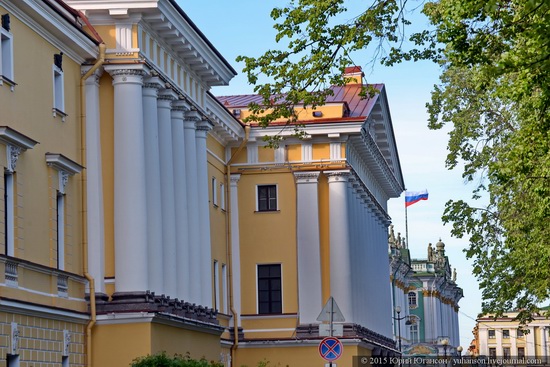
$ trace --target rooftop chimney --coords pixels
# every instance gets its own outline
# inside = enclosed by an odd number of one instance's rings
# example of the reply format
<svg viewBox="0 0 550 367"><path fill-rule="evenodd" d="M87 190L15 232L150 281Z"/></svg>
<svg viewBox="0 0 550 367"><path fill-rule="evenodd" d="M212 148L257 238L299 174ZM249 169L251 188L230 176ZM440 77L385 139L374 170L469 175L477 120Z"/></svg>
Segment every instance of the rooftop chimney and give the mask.
<svg viewBox="0 0 550 367"><path fill-rule="evenodd" d="M344 73L344 78L349 79L346 83L346 85L355 84L363 84L363 80L364 74L362 70L361 66L353 66L349 67L346 67Z"/></svg>

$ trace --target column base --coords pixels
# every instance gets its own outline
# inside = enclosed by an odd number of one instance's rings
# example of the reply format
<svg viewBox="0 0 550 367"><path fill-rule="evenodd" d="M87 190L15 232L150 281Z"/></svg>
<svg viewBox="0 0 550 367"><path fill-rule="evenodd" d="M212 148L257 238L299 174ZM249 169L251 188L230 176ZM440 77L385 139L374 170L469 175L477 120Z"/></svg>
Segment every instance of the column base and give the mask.
<svg viewBox="0 0 550 367"><path fill-rule="evenodd" d="M168 296L163 295L157 296L154 292L144 291L137 292L116 292L111 296L111 301L106 301L104 297L99 300L96 297L96 307L98 315L112 313L136 312L159 313L169 314L212 324L219 324L217 317L217 311L211 308L205 307L176 299L172 299Z"/></svg>

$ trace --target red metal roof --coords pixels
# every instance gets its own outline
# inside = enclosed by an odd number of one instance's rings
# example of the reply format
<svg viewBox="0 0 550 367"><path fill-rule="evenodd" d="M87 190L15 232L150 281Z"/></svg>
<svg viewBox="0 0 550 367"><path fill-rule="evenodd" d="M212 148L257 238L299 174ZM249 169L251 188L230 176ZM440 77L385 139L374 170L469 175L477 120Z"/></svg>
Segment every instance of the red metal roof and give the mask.
<svg viewBox="0 0 550 367"><path fill-rule="evenodd" d="M355 84L343 86L333 86L332 88L334 95L327 97L326 103L347 103L350 111L348 116L337 119L323 119L324 122L333 122L337 120L353 121L366 119L369 115L378 98L379 94L371 98L366 98L359 96L363 85ZM216 98L228 109L242 108L246 108L249 104L253 102L261 104L262 100L261 96L254 94L242 95L220 96ZM373 87L380 91L384 88L384 84L372 84Z"/></svg>

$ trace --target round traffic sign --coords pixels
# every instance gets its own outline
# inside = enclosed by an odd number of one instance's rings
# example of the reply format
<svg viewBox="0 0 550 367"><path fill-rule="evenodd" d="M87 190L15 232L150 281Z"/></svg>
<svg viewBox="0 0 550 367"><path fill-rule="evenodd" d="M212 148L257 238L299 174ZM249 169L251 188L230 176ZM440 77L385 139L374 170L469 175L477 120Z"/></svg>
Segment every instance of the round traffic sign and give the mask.
<svg viewBox="0 0 550 367"><path fill-rule="evenodd" d="M320 342L319 347L319 353L322 358L330 362L336 360L342 356L343 350L343 346L339 339L332 337L326 337Z"/></svg>

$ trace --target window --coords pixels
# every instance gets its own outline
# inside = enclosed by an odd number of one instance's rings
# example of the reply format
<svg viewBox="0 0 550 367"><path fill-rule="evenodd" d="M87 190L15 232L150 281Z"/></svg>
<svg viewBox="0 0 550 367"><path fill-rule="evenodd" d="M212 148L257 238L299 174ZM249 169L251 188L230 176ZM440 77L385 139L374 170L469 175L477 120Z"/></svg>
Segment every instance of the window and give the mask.
<svg viewBox="0 0 550 367"><path fill-rule="evenodd" d="M225 204L225 186L222 182L222 184L220 184L220 207L223 211L224 210L226 209Z"/></svg>
<svg viewBox="0 0 550 367"><path fill-rule="evenodd" d="M227 269L226 264L222 264L222 290L223 312L227 314L229 313L228 301L227 282Z"/></svg>
<svg viewBox="0 0 550 367"><path fill-rule="evenodd" d="M495 334L495 330L493 329L489 329L488 332L488 338L490 339L494 339L496 337Z"/></svg>
<svg viewBox="0 0 550 367"><path fill-rule="evenodd" d="M410 292L408 293L408 297L409 307L412 308L416 308L417 306L417 297L416 292Z"/></svg>
<svg viewBox="0 0 550 367"><path fill-rule="evenodd" d="M517 336L518 338L522 338L524 337L524 333L522 329L517 329Z"/></svg>
<svg viewBox="0 0 550 367"><path fill-rule="evenodd" d="M510 347L503 347L503 357L505 358L509 358L510 356Z"/></svg>
<svg viewBox="0 0 550 367"><path fill-rule="evenodd" d="M258 185L257 188L257 196L258 200L257 205L257 211L277 211L277 185Z"/></svg>
<svg viewBox="0 0 550 367"><path fill-rule="evenodd" d="M496 348L489 348L489 356L492 358L496 358Z"/></svg>
<svg viewBox="0 0 550 367"><path fill-rule="evenodd" d="M219 304L220 300L219 299L219 285L218 287L219 280L218 261L214 260L213 265L213 281L214 301L214 305L213 309L218 310L220 305Z"/></svg>
<svg viewBox="0 0 550 367"><path fill-rule="evenodd" d="M517 355L519 358L523 358L525 355L525 351L524 347L518 347L517 350Z"/></svg>
<svg viewBox="0 0 550 367"><path fill-rule="evenodd" d="M58 191L57 193L56 208L56 219L57 227L56 225L57 241L57 268L64 271L65 257L65 196L63 193Z"/></svg>
<svg viewBox="0 0 550 367"><path fill-rule="evenodd" d="M20 360L19 355L7 354L6 357L6 362L7 360L6 366L9 367L19 367L20 365Z"/></svg>
<svg viewBox="0 0 550 367"><path fill-rule="evenodd" d="M277 314L282 313L282 299L281 268L281 264L273 264L271 265L258 265L257 271L258 273L258 314Z"/></svg>
<svg viewBox="0 0 550 367"><path fill-rule="evenodd" d="M211 182L212 200L212 202L214 206L218 206L217 186L217 181L215 177L212 177Z"/></svg>
<svg viewBox="0 0 550 367"><path fill-rule="evenodd" d="M509 339L510 337L510 331L508 330L502 330L502 337L505 339Z"/></svg>
<svg viewBox="0 0 550 367"><path fill-rule="evenodd" d="M418 325L417 323L410 325L410 333L411 343L417 343L419 342L419 338Z"/></svg>
<svg viewBox="0 0 550 367"><path fill-rule="evenodd" d="M5 14L1 16L0 39L0 84L4 81L13 86L15 84L13 81L14 77L13 66L13 37L10 31L10 18L9 14Z"/></svg>
<svg viewBox="0 0 550 367"><path fill-rule="evenodd" d="M15 256L14 251L14 181L13 172L5 171L4 174L4 224L5 254L9 256Z"/></svg>
<svg viewBox="0 0 550 367"><path fill-rule="evenodd" d="M53 111L54 117L59 114L62 118L62 122L67 115L65 114L64 97L64 74L62 68L62 53L54 55L54 65L52 66L53 72Z"/></svg>

